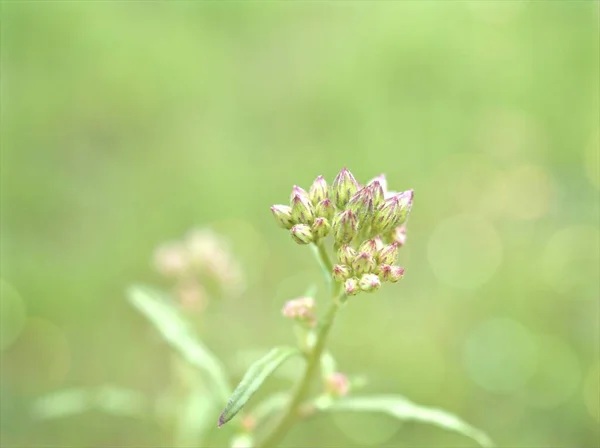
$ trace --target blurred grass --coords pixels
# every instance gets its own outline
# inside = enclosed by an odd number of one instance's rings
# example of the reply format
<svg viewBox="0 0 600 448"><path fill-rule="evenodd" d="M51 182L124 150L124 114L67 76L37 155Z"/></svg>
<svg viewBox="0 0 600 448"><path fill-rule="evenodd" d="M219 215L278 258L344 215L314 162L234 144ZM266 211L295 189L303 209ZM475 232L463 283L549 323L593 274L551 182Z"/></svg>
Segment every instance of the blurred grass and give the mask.
<svg viewBox="0 0 600 448"><path fill-rule="evenodd" d="M319 273L309 253L273 225L268 206L286 201L293 183L307 187L319 173L331 180L343 165L364 181L384 171L393 190L415 188L416 200L401 261L407 270L403 283L351 303L333 334L332 348L343 371L367 374L371 391L400 393L425 404L447 408L489 432L499 445L590 446L598 443L597 377L599 325L599 87L598 3L594 2L172 2L1 2L1 82L0 247L1 277L25 304L28 318L18 338L2 352L1 446L168 444L158 427L94 413L42 424L31 421L29 407L36 396L63 387L99 387L109 382L155 394L165 389L167 349L123 298L125 287L133 281L159 282L149 264L153 249L162 241L179 237L192 226L209 225L230 237L249 274L249 289L242 299L211 304L200 325L206 343L226 360L239 351L293 341L291 333L278 316L284 299L300 294ZM291 444L334 445L444 446L466 442L448 433L371 417L356 423L326 417L297 428L287 441ZM505 367L511 390L498 392L485 367L495 362ZM538 352L529 372L518 349L532 343ZM547 335L561 342L558 352L535 342ZM498 331L497 318L509 320Z"/></svg>

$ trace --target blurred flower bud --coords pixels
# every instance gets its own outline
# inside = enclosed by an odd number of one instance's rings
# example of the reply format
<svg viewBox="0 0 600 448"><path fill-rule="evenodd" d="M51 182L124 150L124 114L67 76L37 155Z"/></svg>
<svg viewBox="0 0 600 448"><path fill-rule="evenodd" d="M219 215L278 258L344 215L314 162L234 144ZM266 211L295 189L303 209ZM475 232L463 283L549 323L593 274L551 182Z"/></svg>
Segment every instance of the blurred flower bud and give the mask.
<svg viewBox="0 0 600 448"><path fill-rule="evenodd" d="M314 181L309 190L309 197L312 202L315 206L320 202L327 198L328 198L328 187L327 183L323 177L324 176L318 176Z"/></svg>
<svg viewBox="0 0 600 448"><path fill-rule="evenodd" d="M183 309L196 312L203 311L206 307L208 302L207 297L207 292L205 288L194 280L192 279L188 279L177 284L174 289L174 295L181 305Z"/></svg>
<svg viewBox="0 0 600 448"><path fill-rule="evenodd" d="M390 280L391 278L392 266L387 264L382 264L378 266L378 274L380 279L385 282Z"/></svg>
<svg viewBox="0 0 600 448"><path fill-rule="evenodd" d="M357 233L358 227L358 217L350 210L345 210L334 217L332 228L335 240L339 244L345 244L350 243Z"/></svg>
<svg viewBox="0 0 600 448"><path fill-rule="evenodd" d="M367 274L362 275L359 282L359 286L361 290L367 292L371 292L375 291L380 288L381 282L378 276L374 274Z"/></svg>
<svg viewBox="0 0 600 448"><path fill-rule="evenodd" d="M355 259L352 264L352 268L356 274L361 274L375 271L376 265L375 260L373 256L365 252L361 252Z"/></svg>
<svg viewBox="0 0 600 448"><path fill-rule="evenodd" d="M190 263L188 254L184 245L178 242L170 242L161 245L156 250L154 254L154 265L159 273L167 277L179 277L187 274L190 268Z"/></svg>
<svg viewBox="0 0 600 448"><path fill-rule="evenodd" d="M391 268L390 277L389 281L393 283L397 282L398 281L403 278L404 272L404 268L402 267L396 266L392 266Z"/></svg>
<svg viewBox="0 0 600 448"><path fill-rule="evenodd" d="M382 186L378 180L376 180L367 186L370 189L374 208L377 208L382 205L385 200L384 195L384 190Z"/></svg>
<svg viewBox="0 0 600 448"><path fill-rule="evenodd" d="M343 210L350 198L359 190L359 184L349 170L343 168L333 181L332 188L332 197L335 204L338 209Z"/></svg>
<svg viewBox="0 0 600 448"><path fill-rule="evenodd" d="M403 225L397 227L391 232L390 239L394 242L398 244L399 246L403 246L406 242L406 227Z"/></svg>
<svg viewBox="0 0 600 448"><path fill-rule="evenodd" d="M282 227L288 229L292 227L294 223L292 217L292 211L291 207L284 205L272 205L271 210L277 223Z"/></svg>
<svg viewBox="0 0 600 448"><path fill-rule="evenodd" d="M398 243L393 243L386 246L379 251L377 258L380 263L385 264L392 265L396 262L398 255Z"/></svg>
<svg viewBox="0 0 600 448"><path fill-rule="evenodd" d="M309 225L303 224L298 224L293 226L290 230L290 232L294 240L299 244L308 244L312 242L314 238L313 234Z"/></svg>
<svg viewBox="0 0 600 448"><path fill-rule="evenodd" d="M315 311L316 307L314 299L311 297L302 297L286 302L282 310L282 315L287 318L289 318L312 327L316 324Z"/></svg>
<svg viewBox="0 0 600 448"><path fill-rule="evenodd" d="M343 282L350 277L351 273L350 274L350 269L345 265L334 265L332 275L335 281L339 282Z"/></svg>
<svg viewBox="0 0 600 448"><path fill-rule="evenodd" d="M333 204L330 199L326 198L319 202L316 206L316 216L320 217L324 217L330 221L333 219L335 212L335 208Z"/></svg>
<svg viewBox="0 0 600 448"><path fill-rule="evenodd" d="M382 244L380 240L374 238L364 241L359 247L357 252L361 252L366 253L372 256L374 256L378 253L380 249L379 248Z"/></svg>
<svg viewBox="0 0 600 448"><path fill-rule="evenodd" d="M243 430L248 433L252 432L256 429L257 423L257 421L255 417L251 415L247 414L248 415L245 415L241 418L240 425Z"/></svg>
<svg viewBox="0 0 600 448"><path fill-rule="evenodd" d="M346 296L353 296L359 293L360 291L359 281L356 277L352 277L352 278L347 279L344 284L344 288Z"/></svg>
<svg viewBox="0 0 600 448"><path fill-rule="evenodd" d="M328 394L334 397L341 397L347 395L350 389L350 383L348 379L344 374L337 372L325 377L325 387Z"/></svg>
<svg viewBox="0 0 600 448"><path fill-rule="evenodd" d="M387 182L387 180L384 174L380 174L380 175L374 178L367 182L367 185L371 185L375 183L376 182L378 182L384 193L386 192L388 187Z"/></svg>
<svg viewBox="0 0 600 448"><path fill-rule="evenodd" d="M343 245L338 251L337 255L339 260L341 264L351 266L354 260L358 254L351 246L347 245Z"/></svg>
<svg viewBox="0 0 600 448"><path fill-rule="evenodd" d="M313 224L312 229L315 239L320 239L325 237L329 234L331 227L327 219L322 217L320 217L315 219Z"/></svg>
<svg viewBox="0 0 600 448"><path fill-rule="evenodd" d="M310 224L314 218L314 208L308 197L300 194L296 194L292 199L291 204L292 215L292 219L294 223Z"/></svg>

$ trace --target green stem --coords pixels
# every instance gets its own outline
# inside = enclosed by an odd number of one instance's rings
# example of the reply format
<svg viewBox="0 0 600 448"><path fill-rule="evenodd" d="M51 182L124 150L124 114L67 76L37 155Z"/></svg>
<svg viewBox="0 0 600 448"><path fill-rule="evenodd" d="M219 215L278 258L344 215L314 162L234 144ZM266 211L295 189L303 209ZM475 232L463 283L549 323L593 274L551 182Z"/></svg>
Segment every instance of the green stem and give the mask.
<svg viewBox="0 0 600 448"><path fill-rule="evenodd" d="M337 283L332 283L332 302L328 310L319 323L317 330L317 335L315 344L308 355L305 371L296 388L289 405L279 421L273 430L256 448L267 448L275 446L283 439L299 417L299 410L302 404L305 400L310 392L310 388L313 378L319 369L322 355L324 351L327 338L339 308L339 287ZM323 246L320 244L315 246L317 255L325 272L327 273L328 279L331 279L332 264Z"/></svg>

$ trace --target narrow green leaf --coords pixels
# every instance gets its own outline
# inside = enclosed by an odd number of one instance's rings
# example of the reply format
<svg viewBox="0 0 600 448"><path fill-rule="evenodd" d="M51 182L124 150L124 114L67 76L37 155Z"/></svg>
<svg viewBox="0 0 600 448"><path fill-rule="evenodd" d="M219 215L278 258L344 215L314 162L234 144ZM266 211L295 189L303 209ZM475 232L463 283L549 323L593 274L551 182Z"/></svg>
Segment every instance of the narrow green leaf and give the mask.
<svg viewBox="0 0 600 448"><path fill-rule="evenodd" d="M412 420L435 425L453 431L460 433L476 441L481 447L490 448L494 446L490 438L483 432L471 426L452 414L435 408L426 407L418 405L401 396L382 395L378 396L350 397L344 398L335 401L322 410L333 411L378 412L387 414L401 420L410 421Z"/></svg>
<svg viewBox="0 0 600 448"><path fill-rule="evenodd" d="M265 380L286 360L295 355L301 355L300 350L290 347L276 347L269 352L262 358L251 365L228 401L225 408L219 418L219 427L223 425L233 418L244 406L250 398L260 387Z"/></svg>
<svg viewBox="0 0 600 448"><path fill-rule="evenodd" d="M155 325L165 339L186 361L200 370L214 387L220 399L226 399L230 395L230 391L225 370L218 358L205 347L188 323L177 309L158 291L145 286L136 285L129 288L128 297L131 303Z"/></svg>

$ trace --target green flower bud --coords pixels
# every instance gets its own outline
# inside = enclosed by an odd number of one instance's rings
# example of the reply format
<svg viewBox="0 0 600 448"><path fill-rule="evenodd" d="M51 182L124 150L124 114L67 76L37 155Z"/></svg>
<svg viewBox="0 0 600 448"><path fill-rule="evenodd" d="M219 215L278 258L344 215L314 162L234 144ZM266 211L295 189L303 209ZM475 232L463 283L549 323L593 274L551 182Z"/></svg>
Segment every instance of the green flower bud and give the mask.
<svg viewBox="0 0 600 448"><path fill-rule="evenodd" d="M391 277L392 266L387 264L380 264L378 268L378 274L381 281L390 281Z"/></svg>
<svg viewBox="0 0 600 448"><path fill-rule="evenodd" d="M397 243L393 243L385 247L378 252L377 258L379 262L383 264L392 265L396 262L398 255L399 248Z"/></svg>
<svg viewBox="0 0 600 448"><path fill-rule="evenodd" d="M401 193L397 195L400 208L400 210L396 221L394 227L400 226L405 223L411 210L414 195L414 191L412 189Z"/></svg>
<svg viewBox="0 0 600 448"><path fill-rule="evenodd" d="M360 279L359 284L360 290L367 292L371 292L375 291L380 288L381 282L378 276L374 274L364 274Z"/></svg>
<svg viewBox="0 0 600 448"><path fill-rule="evenodd" d="M314 240L314 236L309 225L303 224L298 224L293 226L290 230L290 232L294 240L299 244L309 244Z"/></svg>
<svg viewBox="0 0 600 448"><path fill-rule="evenodd" d="M346 296L353 296L359 293L360 291L359 281L356 277L352 277L352 278L347 279L344 284L344 289Z"/></svg>
<svg viewBox="0 0 600 448"><path fill-rule="evenodd" d="M359 189L359 184L349 170L343 168L333 181L332 188L332 197L334 202L338 209L343 209L349 200Z"/></svg>
<svg viewBox="0 0 600 448"><path fill-rule="evenodd" d="M397 266L392 266L391 268L390 277L389 281L393 283L394 283L402 279L404 274L404 268Z"/></svg>
<svg viewBox="0 0 600 448"><path fill-rule="evenodd" d="M380 175L374 178L367 182L367 185L371 185L376 182L378 182L382 189L384 193L387 192L387 180L384 174L380 174Z"/></svg>
<svg viewBox="0 0 600 448"><path fill-rule="evenodd" d="M358 216L361 226L369 222L372 215L374 209L373 204L373 199L371 189L367 187L361 189L351 197L346 207L349 210L351 210Z"/></svg>
<svg viewBox="0 0 600 448"><path fill-rule="evenodd" d="M380 249L379 249L381 245L382 244L380 239L373 238L365 241L359 246L358 251L359 252L367 253L372 256L376 256Z"/></svg>
<svg viewBox="0 0 600 448"><path fill-rule="evenodd" d="M284 205L272 205L271 210L277 223L282 227L288 229L292 227L294 223L292 217L292 211L291 207Z"/></svg>
<svg viewBox="0 0 600 448"><path fill-rule="evenodd" d="M332 228L335 240L339 244L349 244L357 234L358 226L359 223L358 218L351 210L345 210L334 217Z"/></svg>
<svg viewBox="0 0 600 448"><path fill-rule="evenodd" d="M320 217L315 219L312 228L315 238L316 239L320 239L325 237L329 234L331 227L327 219Z"/></svg>
<svg viewBox="0 0 600 448"><path fill-rule="evenodd" d="M403 207L406 208L406 202L401 200L402 193L383 201L385 202L375 211L372 225L374 230L379 233L387 233L400 224L403 214Z"/></svg>
<svg viewBox="0 0 600 448"><path fill-rule="evenodd" d="M326 198L319 202L316 206L316 216L320 217L324 217L330 221L333 219L335 212L335 208L333 204L330 199Z"/></svg>
<svg viewBox="0 0 600 448"><path fill-rule="evenodd" d="M315 206L320 202L327 198L328 198L328 187L327 183L323 177L324 176L318 176L315 180L311 186L309 190L309 197L312 202Z"/></svg>
<svg viewBox="0 0 600 448"><path fill-rule="evenodd" d="M350 269L345 265L334 265L332 275L335 281L339 282L343 282L350 277L351 273L350 274Z"/></svg>
<svg viewBox="0 0 600 448"><path fill-rule="evenodd" d="M371 191L371 193L373 200L373 205L375 209L382 205L385 200L384 195L384 189L378 180L374 180L373 182L368 185L368 187Z"/></svg>
<svg viewBox="0 0 600 448"><path fill-rule="evenodd" d="M313 206L308 197L300 194L296 194L292 199L291 205L292 215L292 220L296 223L309 224L313 221L314 217L314 210Z"/></svg>
<svg viewBox="0 0 600 448"><path fill-rule="evenodd" d="M361 252L355 259L352 264L352 268L356 274L360 274L372 272L376 269L376 264L375 260L373 256L365 252Z"/></svg>
<svg viewBox="0 0 600 448"><path fill-rule="evenodd" d="M351 246L347 245L343 245L338 251L338 258L340 262L344 265L350 266L358 254Z"/></svg>
<svg viewBox="0 0 600 448"><path fill-rule="evenodd" d="M310 198L308 193L302 188L296 185L294 185L292 189L292 192L290 196L290 202L293 202L295 196L300 196L310 202Z"/></svg>

